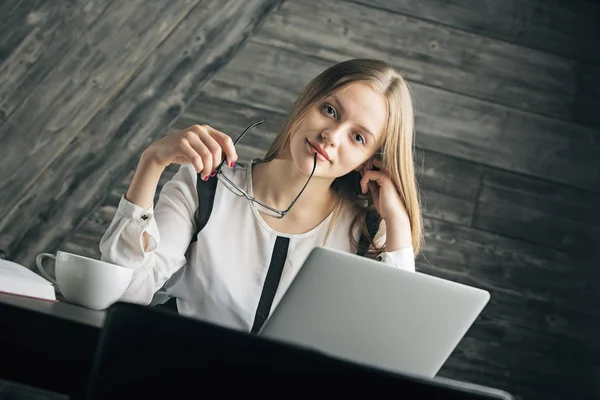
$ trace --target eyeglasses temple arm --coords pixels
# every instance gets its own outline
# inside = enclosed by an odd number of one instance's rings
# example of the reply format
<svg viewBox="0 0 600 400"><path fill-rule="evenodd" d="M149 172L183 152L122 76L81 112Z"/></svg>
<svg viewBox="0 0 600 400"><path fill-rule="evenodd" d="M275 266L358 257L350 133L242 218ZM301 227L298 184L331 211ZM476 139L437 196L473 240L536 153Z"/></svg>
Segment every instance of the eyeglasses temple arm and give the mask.
<svg viewBox="0 0 600 400"><path fill-rule="evenodd" d="M262 119L252 124L243 131L234 142L234 147L238 143L241 138L250 130L258 125L263 124L266 120L267 119ZM226 160L226 158L223 158L223 159L219 165L216 170L217 172L220 171Z"/></svg>
<svg viewBox="0 0 600 400"><path fill-rule="evenodd" d="M289 211L300 197L304 191L311 179L315 171L317 163L317 155L315 152L313 169L307 181L302 189L298 195L291 204L284 212L285 213L289 212Z"/></svg>

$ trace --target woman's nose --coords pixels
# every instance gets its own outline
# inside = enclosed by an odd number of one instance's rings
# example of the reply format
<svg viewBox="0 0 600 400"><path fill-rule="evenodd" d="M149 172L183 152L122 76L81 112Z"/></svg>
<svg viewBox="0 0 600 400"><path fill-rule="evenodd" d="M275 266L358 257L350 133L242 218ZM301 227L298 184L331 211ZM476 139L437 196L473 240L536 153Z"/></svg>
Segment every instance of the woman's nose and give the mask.
<svg viewBox="0 0 600 400"><path fill-rule="evenodd" d="M336 126L324 130L321 134L322 140L328 145L334 146L334 147L338 145L345 129L341 126Z"/></svg>

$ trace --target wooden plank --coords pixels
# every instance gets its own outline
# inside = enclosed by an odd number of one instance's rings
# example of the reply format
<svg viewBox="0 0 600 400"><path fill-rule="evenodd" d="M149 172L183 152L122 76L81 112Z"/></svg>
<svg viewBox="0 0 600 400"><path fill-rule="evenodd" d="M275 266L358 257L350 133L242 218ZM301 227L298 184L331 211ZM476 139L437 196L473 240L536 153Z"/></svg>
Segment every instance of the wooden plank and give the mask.
<svg viewBox="0 0 600 400"><path fill-rule="evenodd" d="M22 1L18 0L5 0L0 3L0 65L8 58L24 39L28 35L34 30L39 23L39 18L30 18L30 15L36 15L36 11L41 9L49 3L41 0Z"/></svg>
<svg viewBox="0 0 600 400"><path fill-rule="evenodd" d="M583 258L592 258L600 255L598 247L600 240L600 193L575 189L552 183L500 171L489 170L485 172L481 191L478 200L473 226L485 230L566 251Z"/></svg>
<svg viewBox="0 0 600 400"><path fill-rule="evenodd" d="M182 2L155 2L150 6L141 7L134 1L125 3L120 7L112 7L97 21L89 35L83 38L77 47L58 63L22 105L0 128L0 135L6 148L11 150L0 159L2 175L0 179L0 230L8 219L14 216L27 193L47 170L49 164L61 157L68 157L69 153L62 153L103 104L118 92L149 54L171 31L195 4L195 0L187 0ZM119 46L114 43L122 37L132 38L127 46ZM160 14L161 22L157 27L155 18Z"/></svg>
<svg viewBox="0 0 600 400"><path fill-rule="evenodd" d="M600 7L596 1L524 0L507 0L496 2L473 0L452 1L440 0L353 0L353 2L420 18L486 36L493 37L513 43L571 58L600 60L600 53L597 43L600 32L598 21L600 17Z"/></svg>
<svg viewBox="0 0 600 400"><path fill-rule="evenodd" d="M409 80L478 98L489 100L511 107L571 121L576 85L575 64L572 60L455 29L407 16L395 14L340 0L330 1L305 0L285 3L267 22L255 40L333 61L340 61L350 58L363 57L384 59L397 66Z"/></svg>
<svg viewBox="0 0 600 400"><path fill-rule="evenodd" d="M76 45L89 31L90 27L109 5L110 0L78 0L66 2L44 2L37 6L38 2L19 1L14 13L4 17L5 21L0 20L0 80L0 126L28 96L34 93L35 89L46 76ZM13 131L0 131L0 135L10 135ZM8 32L3 35L5 28Z"/></svg>
<svg viewBox="0 0 600 400"><path fill-rule="evenodd" d="M526 395L528 387L536 389L543 398L564 398L574 384L586 395L590 394L581 384L582 378L590 368L596 367L600 351L600 345L596 339L600 333L600 314L595 306L600 300L597 288L600 273L591 262L583 262L564 253L518 241L448 222L425 218L425 251L417 260L417 269L421 272L491 291L491 300L439 374L486 384L496 381L502 386L516 394ZM551 387L541 383L553 381Z"/></svg>
<svg viewBox="0 0 600 400"><path fill-rule="evenodd" d="M419 144L425 148L450 154L484 164L590 190L600 191L600 146L595 145L600 132L570 123L505 108L495 104L478 101L435 89L413 85L417 104L417 126Z"/></svg>
<svg viewBox="0 0 600 400"><path fill-rule="evenodd" d="M574 108L575 120L579 123L587 126L591 126L600 129L600 114L598 111L598 106L600 103L600 64L587 63L583 63L578 73L579 81L577 92L576 102ZM600 147L600 135L596 135L596 147ZM599 49L596 54L600 54Z"/></svg>
<svg viewBox="0 0 600 400"><path fill-rule="evenodd" d="M16 209L25 192L30 189L54 160L64 156L63 152L97 111L119 92L137 71L151 52L164 40L198 0L187 0L175 2L163 0L150 3L138 0L119 3L119 7L111 7L97 20L89 34L81 39L77 46L70 51L68 56L59 61L21 105L0 128L0 138L8 151L0 159L0 214L4 218ZM123 38L128 38L126 45L119 45Z"/></svg>
<svg viewBox="0 0 600 400"><path fill-rule="evenodd" d="M425 218L425 250L418 262L418 269L427 273L489 290L494 293L521 297L525 299L551 302L557 307L572 310L579 310L600 315L600 311L591 306L596 300L600 301L597 284L600 280L600 272L590 260L582 260L566 253L508 238L464 226L430 218Z"/></svg>
<svg viewBox="0 0 600 400"><path fill-rule="evenodd" d="M441 154L420 149L415 150L415 160L417 167L417 179L421 194L423 215L468 225L471 224L478 192L480 185L482 169L481 165L475 164Z"/></svg>
<svg viewBox="0 0 600 400"><path fill-rule="evenodd" d="M503 106L470 98L412 82L416 110L417 144L422 148L479 163L600 192L600 147L598 143L600 132L553 119L509 109ZM207 86L206 91L225 99L275 112L286 112L303 86L333 62L311 57L300 53L255 42L256 35L240 53L236 59L217 74Z"/></svg>
<svg viewBox="0 0 600 400"><path fill-rule="evenodd" d="M88 117L91 121L81 131L74 142L43 171L36 185L22 195L18 211L4 217L0 226L0 248L6 249L10 258L29 267L33 267L35 255L43 251L56 249L68 234L72 232L99 203L110 189L111 184L135 168L140 152L154 140L164 135L182 110L197 94L207 79L234 55L236 51L270 11L276 1L260 0L241 2L231 0L226 4L219 0L204 0L199 3L152 54L112 101ZM161 25L165 24L169 17L163 14Z"/></svg>

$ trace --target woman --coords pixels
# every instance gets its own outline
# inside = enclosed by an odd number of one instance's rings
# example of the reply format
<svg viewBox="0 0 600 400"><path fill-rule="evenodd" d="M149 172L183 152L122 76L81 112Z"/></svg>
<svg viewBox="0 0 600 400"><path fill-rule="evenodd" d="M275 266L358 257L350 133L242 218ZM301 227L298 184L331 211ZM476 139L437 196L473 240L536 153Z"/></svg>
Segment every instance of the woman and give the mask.
<svg viewBox="0 0 600 400"><path fill-rule="evenodd" d="M122 197L116 214L100 245L103 260L134 269L134 275L123 300L149 304L155 292L165 284L168 293L176 298L179 313L246 331L257 331L264 320L259 314L275 307L311 250L318 245L354 253L358 250L361 236L367 239L368 251L360 253L396 267L414 271L414 259L422 246L421 213L413 165L414 113L409 89L403 78L388 64L376 60L356 59L337 64L324 71L304 88L291 110L288 120L263 159L236 166L237 154L230 137L207 125L190 127L155 141L143 153L127 193ZM218 178L210 219L196 236L195 216L199 203L196 183ZM163 187L155 208L153 200L159 179L165 167L172 163L181 164L178 173ZM275 278L276 293L264 306L265 279L278 266L283 268ZM375 216L376 235L369 235L367 216Z"/></svg>

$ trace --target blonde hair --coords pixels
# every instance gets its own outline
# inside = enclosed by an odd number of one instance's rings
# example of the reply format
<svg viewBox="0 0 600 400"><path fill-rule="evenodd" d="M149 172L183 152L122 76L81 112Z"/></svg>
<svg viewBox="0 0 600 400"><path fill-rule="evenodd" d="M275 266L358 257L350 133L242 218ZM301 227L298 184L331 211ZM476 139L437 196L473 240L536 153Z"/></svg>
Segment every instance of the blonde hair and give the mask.
<svg viewBox="0 0 600 400"><path fill-rule="evenodd" d="M383 142L380 149L380 157L399 193L403 205L408 214L411 227L412 244L416 256L422 249L422 221L420 201L415 174L414 161L414 113L411 92L406 81L392 66L382 61L369 59L353 59L333 65L314 78L301 92L291 109L287 120L280 133L272 143L265 156L265 161L272 160L289 148L291 135L312 108L340 89L355 83L364 83L385 97L388 108L387 113L388 117L384 129ZM372 257L385 250L385 237L382 244L378 245L374 237L370 236L367 227L367 215L376 213L369 192L366 196L361 193L359 183L361 176L358 172L353 171L334 180L331 187L341 196L334 214L338 216L344 198L355 211L355 217L351 225L349 234L353 245L358 249L358 244L352 233L357 226L370 240L368 255ZM334 216L332 223L338 218Z"/></svg>

